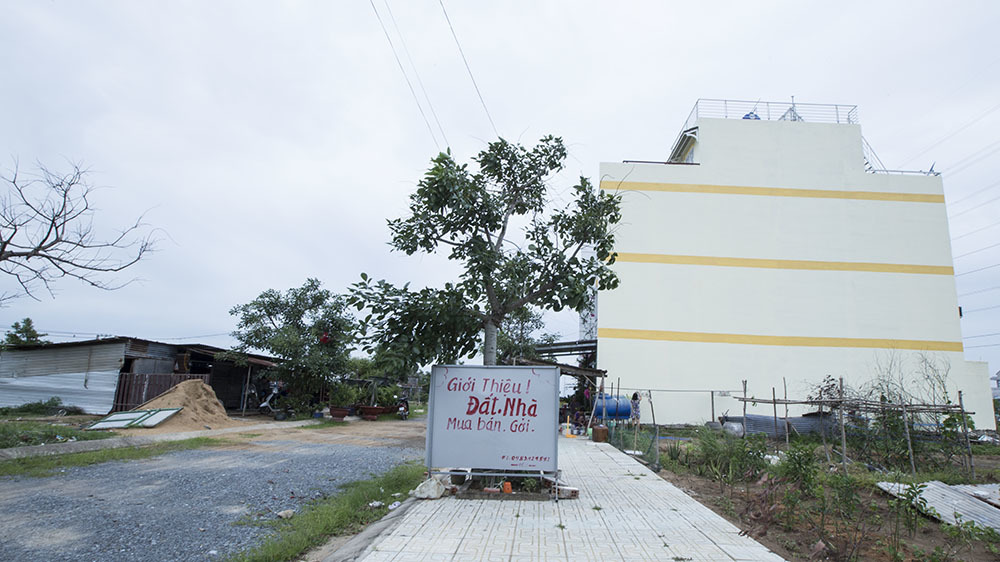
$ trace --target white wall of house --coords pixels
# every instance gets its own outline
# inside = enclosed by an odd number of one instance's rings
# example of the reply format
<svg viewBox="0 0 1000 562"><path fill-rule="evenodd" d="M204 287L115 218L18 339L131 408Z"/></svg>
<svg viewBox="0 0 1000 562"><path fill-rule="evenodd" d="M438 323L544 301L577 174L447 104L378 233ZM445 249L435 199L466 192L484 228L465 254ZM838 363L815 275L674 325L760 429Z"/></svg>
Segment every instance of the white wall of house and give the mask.
<svg viewBox="0 0 1000 562"><path fill-rule="evenodd" d="M657 422L704 422L712 413L710 393L691 390L739 390L746 379L750 395L770 398L773 386L780 398L787 380L789 398L801 398L828 373L857 388L872 378L876 365L894 354L908 380L916 373L920 353L949 365L952 400L961 389L978 427L994 427L990 387L986 363L964 361L946 210L940 176L866 173L859 125L850 124L699 118L693 165L603 163L600 170L601 187L623 195L623 219L616 234L620 288L600 294L598 313L598 366L613 380L620 376L623 389L652 389ZM742 405L731 398L715 397L715 415L742 413ZM752 413L771 414L770 405L749 408Z"/></svg>

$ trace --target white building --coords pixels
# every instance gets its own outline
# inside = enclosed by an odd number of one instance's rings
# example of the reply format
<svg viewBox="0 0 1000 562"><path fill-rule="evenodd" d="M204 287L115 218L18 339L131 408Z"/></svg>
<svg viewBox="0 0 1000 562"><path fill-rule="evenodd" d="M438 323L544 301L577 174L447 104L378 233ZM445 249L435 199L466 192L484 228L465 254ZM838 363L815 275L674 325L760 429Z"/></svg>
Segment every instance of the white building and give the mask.
<svg viewBox="0 0 1000 562"><path fill-rule="evenodd" d="M743 406L724 393L742 394L741 380L748 380L748 395L771 399L772 387L780 399L787 380L788 398L802 398L827 374L858 388L871 378L877 364L891 357L901 360L907 380L916 370L919 353L950 367L949 390L954 402L960 389L978 427L994 428L988 365L964 360L948 225L941 177L935 173L887 172L864 146L855 106L787 104L699 100L676 142L668 162L602 163L600 188L621 193L623 219L616 234L620 288L600 295L598 313L598 365L630 395L633 389L652 389L657 423L702 422L725 412L739 416ZM750 413L772 414L769 406L750 407ZM644 421L650 421L648 408L643 408Z"/></svg>

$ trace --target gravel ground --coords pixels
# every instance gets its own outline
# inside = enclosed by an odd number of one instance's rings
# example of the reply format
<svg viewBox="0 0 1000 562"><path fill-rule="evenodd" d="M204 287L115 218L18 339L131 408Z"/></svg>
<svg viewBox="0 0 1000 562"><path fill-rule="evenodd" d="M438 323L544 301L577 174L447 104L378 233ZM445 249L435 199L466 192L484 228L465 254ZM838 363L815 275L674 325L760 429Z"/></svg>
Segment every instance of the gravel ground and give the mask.
<svg viewBox="0 0 1000 562"><path fill-rule="evenodd" d="M279 511L299 508L310 499L334 493L344 483L384 473L405 460L422 457L424 451L413 448L304 442L289 440L262 440L235 447L181 451L146 460L118 462L66 469L64 474L46 478L9 477L0 479L0 560L96 561L205 560L236 553L261 541L270 530L254 525L233 524L255 519L273 519Z"/></svg>

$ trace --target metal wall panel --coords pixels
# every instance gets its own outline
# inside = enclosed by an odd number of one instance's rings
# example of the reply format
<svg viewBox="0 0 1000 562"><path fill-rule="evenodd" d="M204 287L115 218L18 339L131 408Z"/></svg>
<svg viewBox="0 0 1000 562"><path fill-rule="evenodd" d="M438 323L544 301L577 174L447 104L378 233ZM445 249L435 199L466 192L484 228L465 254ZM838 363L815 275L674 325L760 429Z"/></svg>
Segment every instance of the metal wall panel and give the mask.
<svg viewBox="0 0 1000 562"><path fill-rule="evenodd" d="M14 406L30 402L47 400L57 395L65 405L81 407L88 414L107 414L111 409L118 377L118 369L108 371L99 371L27 376L23 377L0 377L0 406Z"/></svg>
<svg viewBox="0 0 1000 562"><path fill-rule="evenodd" d="M111 410L119 371L123 362L125 342L110 342L84 346L56 347L50 349L12 350L0 354L0 406L10 406L57 397L62 399L64 405L82 407L87 413L104 414Z"/></svg>
<svg viewBox="0 0 1000 562"><path fill-rule="evenodd" d="M123 362L125 347L124 341L81 346L44 348L38 349L5 351L0 357L0 379L11 377L27 377L45 375L77 373L119 371Z"/></svg>

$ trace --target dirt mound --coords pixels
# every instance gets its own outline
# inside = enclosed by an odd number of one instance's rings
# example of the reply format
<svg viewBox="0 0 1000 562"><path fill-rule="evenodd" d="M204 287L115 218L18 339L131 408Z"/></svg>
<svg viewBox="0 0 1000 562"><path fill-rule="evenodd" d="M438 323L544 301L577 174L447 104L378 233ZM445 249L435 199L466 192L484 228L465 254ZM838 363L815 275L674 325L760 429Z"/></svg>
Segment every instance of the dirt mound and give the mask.
<svg viewBox="0 0 1000 562"><path fill-rule="evenodd" d="M213 389L198 378L182 382L153 399L137 407L137 411L161 408L182 408L182 410L154 428L124 430L128 433L144 434L155 433L169 433L224 428L243 424L229 418L222 403L218 399Z"/></svg>

